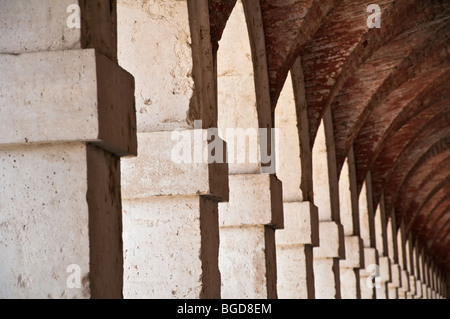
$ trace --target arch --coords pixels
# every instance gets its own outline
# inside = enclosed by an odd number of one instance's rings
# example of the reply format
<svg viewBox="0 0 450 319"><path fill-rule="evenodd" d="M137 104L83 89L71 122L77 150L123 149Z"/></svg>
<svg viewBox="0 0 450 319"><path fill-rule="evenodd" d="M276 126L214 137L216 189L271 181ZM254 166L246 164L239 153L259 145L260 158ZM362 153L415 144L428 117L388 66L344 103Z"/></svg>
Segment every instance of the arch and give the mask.
<svg viewBox="0 0 450 319"><path fill-rule="evenodd" d="M447 202L450 197L450 193L441 198L435 207L430 210L430 214L426 216L422 224L417 225L414 221L411 227L415 228L416 237L423 239L427 232L424 226L429 224L432 225L429 229L433 229L436 225L437 219L447 213L450 208L450 204Z"/></svg>
<svg viewBox="0 0 450 319"><path fill-rule="evenodd" d="M394 121L398 114L404 110L405 99L417 103L417 91L433 83L435 78L446 74L450 60L443 58L441 52L448 42L450 35L450 19L438 22L433 22L415 29L415 33L409 30L392 41L382 47L363 63L342 88L331 104L333 112L336 135L336 153L338 169L342 166L342 162L355 138L362 133L357 146L364 145L376 146L374 135L381 134L376 131L389 127L389 121ZM371 156L358 147L359 157ZM436 32L443 35L437 41L430 36ZM415 41L410 40L413 33Z"/></svg>
<svg viewBox="0 0 450 319"><path fill-rule="evenodd" d="M430 149L408 174L408 177L404 180L403 185L398 188L397 195L395 196L393 201L395 209L400 215L404 216L407 231L410 230L417 212L414 208L415 204L422 201L427 191L427 184L434 180L441 181L445 179L445 175L450 164L450 150L446 149L432 156L427 156L434 149Z"/></svg>
<svg viewBox="0 0 450 319"><path fill-rule="evenodd" d="M338 1L328 0L317 0L297 1L291 2L272 0L262 0L261 5L263 16L263 20L265 31L265 39L267 51L268 68L270 81L270 89L272 109L277 105L278 98L289 71L300 54L304 45L314 34L328 14Z"/></svg>
<svg viewBox="0 0 450 319"><path fill-rule="evenodd" d="M397 35L417 25L445 16L444 12L449 9L441 4L428 0L420 1L422 7L427 9L427 15L415 10L417 4L410 1L382 1L378 3L382 9L382 29L368 29L366 23L367 16L363 10L358 10L355 1L342 0L328 16L314 36L309 40L305 46L303 55L307 86L306 95L309 108L309 113L311 136L313 142L321 119L326 109L330 105L345 83L361 65L365 61L378 49ZM352 32L345 32L342 28L343 23ZM359 5L364 6L362 0ZM333 37L328 36L332 33Z"/></svg>
<svg viewBox="0 0 450 319"><path fill-rule="evenodd" d="M403 126L413 128L420 128L423 124L430 120L444 108L448 106L447 100L449 95L445 89L450 80L450 76L448 72L429 85L425 85L424 89L408 90L406 94L401 94L410 98L410 102L404 104L398 115L394 119L389 118L387 119L382 115L385 113L376 110L372 113L354 143L354 147L360 151L356 154L358 187L359 189L364 179L363 177L371 167L382 151L384 147L390 143L393 137ZM389 109L395 108L398 104L395 99L389 104L387 100L384 104ZM380 129L369 129L374 127ZM366 142L370 139L370 143Z"/></svg>
<svg viewBox="0 0 450 319"><path fill-rule="evenodd" d="M386 205L388 212L391 213L393 209L395 195L399 187L416 164L420 162L421 158L425 158L425 159L435 152L441 152L448 144L448 140L450 132L450 129L438 125L446 121L445 117L440 117L432 130L431 134L417 144L411 145L404 150L394 166L394 168L386 180L386 186L384 190ZM402 219L402 215L397 211L397 215ZM422 193L426 193L426 191L422 189ZM401 165L399 165L399 161L401 161Z"/></svg>
<svg viewBox="0 0 450 319"><path fill-rule="evenodd" d="M390 209L391 199L398 185L403 179L417 160L428 150L430 146L440 141L448 132L447 122L441 115L437 115L424 125L420 120L416 121L412 121L398 130L396 134L390 139L374 162L371 170L374 175L374 199L377 203L385 186L384 192L386 196L386 203ZM422 125L411 128L415 124ZM415 155L409 159L408 155Z"/></svg>
<svg viewBox="0 0 450 319"><path fill-rule="evenodd" d="M269 91L263 29L261 19L261 9L258 1L237 1L231 13L219 43L217 54L218 96L219 110L218 125L224 140L228 142L229 177L230 197L228 202L219 204L220 245L219 252L219 266L222 278L222 298L277 298L275 229L283 227L283 208L281 184L274 173L276 167L275 154L272 131L274 120L270 105ZM241 157L246 161L237 161L235 156L238 151L253 152ZM271 160L268 164L263 161L265 155L270 155Z"/></svg>

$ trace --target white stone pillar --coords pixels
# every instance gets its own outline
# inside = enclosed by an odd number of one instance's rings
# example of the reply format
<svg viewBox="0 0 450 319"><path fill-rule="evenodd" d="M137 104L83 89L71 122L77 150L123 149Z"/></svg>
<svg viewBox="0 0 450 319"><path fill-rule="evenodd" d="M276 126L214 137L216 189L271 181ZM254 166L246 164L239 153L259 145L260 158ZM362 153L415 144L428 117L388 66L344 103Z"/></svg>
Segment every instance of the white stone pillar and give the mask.
<svg viewBox="0 0 450 319"><path fill-rule="evenodd" d="M314 285L313 256L313 246L319 246L319 228L317 207L308 201L308 191L303 181L312 175L311 153L307 156L301 157L301 149L305 148L305 144L309 144L309 134L304 134L298 127L297 123L302 121L302 112L305 107L304 84L300 57L293 67L292 75L288 77L279 99L275 114L275 127L280 128L278 137L279 145L277 149L279 150L277 176L283 183L283 197L284 229L276 230L277 284L278 297L286 299L311 299L315 298ZM305 161L310 163L301 163Z"/></svg>
<svg viewBox="0 0 450 319"><path fill-rule="evenodd" d="M228 153L230 197L228 202L219 204L220 232L220 252L219 263L222 281L222 298L277 298L275 230L283 227L283 211L281 182L270 169L275 167L275 160L271 160L272 167L266 166L264 157L270 149L275 153L271 138L265 141L266 134L271 132L273 122L270 106L270 98L268 90L268 80L261 12L258 1L244 2L238 1L232 12L219 44L217 55L218 93L219 109L218 122L222 137L229 145Z"/></svg>
<svg viewBox="0 0 450 319"><path fill-rule="evenodd" d="M364 252L363 243L359 236L346 236L345 241L346 257L344 260L340 260L340 271L341 291L342 299L361 299L361 291L360 268L364 269Z"/></svg>
<svg viewBox="0 0 450 319"><path fill-rule="evenodd" d="M370 173L369 173L362 187L359 198L359 206L360 228L361 236L364 246L364 261L365 268L359 270L360 274L361 290L361 299L375 299L376 297L375 290L377 282L379 279L379 268L378 253L376 247L375 235L374 214Z"/></svg>
<svg viewBox="0 0 450 319"><path fill-rule="evenodd" d="M386 214L385 210L384 201L384 196L382 196L379 204L376 209L375 218L376 247L379 254L379 268L380 276L378 284L376 288L376 299L388 299L388 287L387 283L391 281L391 272L390 261L388 251L388 246Z"/></svg>
<svg viewBox="0 0 450 319"><path fill-rule="evenodd" d="M314 193L314 201L318 207L319 213L319 236L320 246L314 249L314 265L316 298L323 299L341 299L341 293L339 263L339 259L345 258L345 242L342 224L340 223L339 204L339 190L334 146L333 127L332 123L331 110L327 109L319 129L314 143L313 152L313 171Z"/></svg>
<svg viewBox="0 0 450 319"><path fill-rule="evenodd" d="M380 283L378 288L376 288L376 295L377 299L389 299L388 283L390 282L392 277L390 260L389 257L385 256L381 256L380 258L379 256L379 266L380 276L379 283Z"/></svg>
<svg viewBox="0 0 450 319"><path fill-rule="evenodd" d="M416 242L414 247L413 248L413 253L414 267L415 277L416 283L415 281L416 289L416 293L414 297L414 299L421 299L423 298L422 285L422 280L423 276L421 272L420 265L420 260L419 256L418 243Z"/></svg>
<svg viewBox="0 0 450 319"><path fill-rule="evenodd" d="M392 276L391 280L388 284L388 298L391 299L399 299L399 288L401 284L401 270L399 265L397 264L392 264L391 267L391 272Z"/></svg>
<svg viewBox="0 0 450 319"><path fill-rule="evenodd" d="M379 283L380 276L379 267L378 254L376 248L366 247L365 246L364 251L365 269L360 269L361 299L376 299L376 288Z"/></svg>
<svg viewBox="0 0 450 319"><path fill-rule="evenodd" d="M409 274L407 266L408 260L407 261L406 243L404 231L404 222L402 222L398 230L397 235L397 242L398 250L399 264L401 268L401 285L399 288L399 299L408 299L409 295L410 287L410 283Z"/></svg>
<svg viewBox="0 0 450 319"><path fill-rule="evenodd" d="M342 299L361 299L360 276L359 269L364 267L364 247L363 242L360 236L359 221L359 207L356 180L356 171L353 150L352 147L341 171L339 182L340 208L340 217L344 229L346 258L340 261L340 269L341 295Z"/></svg>
<svg viewBox="0 0 450 319"><path fill-rule="evenodd" d="M209 23L208 4L206 0L192 1L134 1L120 0L118 9L119 37L119 63L136 77L136 93L139 156L134 159L128 159L122 163L124 210L124 296L130 298L220 298L220 275L218 265L219 246L218 203L228 199L228 170L224 158L226 146L219 138L216 131L217 123L216 83Z"/></svg>
<svg viewBox="0 0 450 319"><path fill-rule="evenodd" d="M439 275L438 270L436 266L436 264L434 264L435 280L435 286L436 296L438 300L440 296L439 283Z"/></svg>
<svg viewBox="0 0 450 319"><path fill-rule="evenodd" d="M430 274L431 272L431 287L432 291L433 299L437 299L437 288L436 281L437 283L436 277L437 277L436 273L436 269L435 265L433 261L431 261Z"/></svg>
<svg viewBox="0 0 450 319"><path fill-rule="evenodd" d="M391 269L391 279L388 285L388 299L398 299L399 297L398 291L401 284L401 269L398 260L397 232L395 216L392 213L387 223L387 233L388 253L390 261Z"/></svg>
<svg viewBox="0 0 450 319"><path fill-rule="evenodd" d="M230 198L228 203L221 203L219 207L220 211L220 268L222 276L222 298L276 298L276 283L275 228L282 225L281 184L274 176L265 174L229 175ZM280 198L273 196L279 194Z"/></svg>
<svg viewBox="0 0 450 319"><path fill-rule="evenodd" d="M428 287L429 278L428 275L428 268L426 260L426 256L425 256L423 247L422 247L420 256L420 260L422 276L422 287L423 299L430 299L430 297Z"/></svg>
<svg viewBox="0 0 450 319"><path fill-rule="evenodd" d="M411 233L406 237L408 237L405 244L406 253L407 269L409 276L409 286L410 288L408 294L409 299L415 299L416 293L417 295L416 275L414 261L413 250L412 241L412 237Z"/></svg>
<svg viewBox="0 0 450 319"><path fill-rule="evenodd" d="M109 1L39 0L2 0L0 14L0 73L0 220L0 298L121 298L123 265L121 233L122 229L119 160L122 155L136 155L134 84L133 77L117 65L116 42L115 4Z"/></svg>
<svg viewBox="0 0 450 319"><path fill-rule="evenodd" d="M424 274L422 258L422 252L421 248L417 242L416 249L416 255L418 271L419 275L420 293L421 293L420 297L421 299L425 299L425 292L426 294L424 287Z"/></svg>
<svg viewBox="0 0 450 319"><path fill-rule="evenodd" d="M313 251L313 244L318 245L318 231L314 231L318 226L317 208L309 202L296 202L292 203L284 203L283 207L284 211L284 222L285 226L283 230L277 230L276 235L277 253L277 270L278 276L277 280L278 296L281 299L313 299L315 294L314 288Z"/></svg>

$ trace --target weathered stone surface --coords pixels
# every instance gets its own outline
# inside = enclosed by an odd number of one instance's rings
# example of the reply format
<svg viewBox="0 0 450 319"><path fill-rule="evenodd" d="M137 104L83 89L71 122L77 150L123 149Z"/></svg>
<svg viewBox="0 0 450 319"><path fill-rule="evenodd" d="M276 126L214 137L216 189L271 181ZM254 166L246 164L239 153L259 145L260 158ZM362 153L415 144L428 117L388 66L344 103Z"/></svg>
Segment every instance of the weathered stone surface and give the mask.
<svg viewBox="0 0 450 319"><path fill-rule="evenodd" d="M345 248L345 259L340 260L340 268L365 268L364 253L364 248L362 239L358 236L344 236Z"/></svg>
<svg viewBox="0 0 450 319"><path fill-rule="evenodd" d="M0 279L0 295L8 297L121 297L123 282L126 295L177 298L220 298L219 221L223 235L221 262L223 296L257 298L295 297L340 298L440 298L449 296L450 198L450 107L449 2L429 0L378 0L381 17L379 28L368 25L367 0L218 1L94 0L0 0L0 220L0 265L8 274ZM174 162L173 147L192 149L192 143L172 145L172 131L182 128L190 137L210 127L252 129L274 127L281 131L276 147L277 175L259 175L270 171L261 161L261 136L257 136L247 148L257 159L251 163L218 164ZM82 288L68 289L66 267L68 262L81 266ZM120 176L126 203L126 256L121 255ZM139 158L124 160L121 175L118 157L137 155L136 131L140 131ZM373 272L371 265L378 265L380 288L368 288ZM74 27L74 10L80 8L80 27ZM234 152L234 136L222 136ZM194 130L194 120L202 120L202 130ZM132 76L116 65L117 61L136 78L136 88ZM121 278L123 257L126 263L125 278ZM35 262L44 256L49 264Z"/></svg>
<svg viewBox="0 0 450 319"><path fill-rule="evenodd" d="M229 175L229 181L230 195L229 202L219 203L219 223L221 227L228 226L270 225L275 228L283 228L283 213L281 183L274 175L262 174L246 174L242 175Z"/></svg>
<svg viewBox="0 0 450 319"><path fill-rule="evenodd" d="M218 215L217 208L212 208L213 202L201 196L161 196L123 201L124 226L124 298L218 298L220 294L220 275L218 271L219 231L217 221Z"/></svg>
<svg viewBox="0 0 450 319"><path fill-rule="evenodd" d="M315 246L319 246L319 225L317 208L309 202L285 202L283 205L284 227L285 228L277 230L276 237L277 245L298 245L300 244L305 245L307 244Z"/></svg>
<svg viewBox="0 0 450 319"><path fill-rule="evenodd" d="M169 132L138 133L139 155L134 158L128 158L122 162L122 193L124 198L146 198L152 196L181 196L204 195L212 196L222 201L228 199L228 172L227 165L222 159L222 163L212 162L212 158L208 155L207 130L179 130L180 135ZM225 143L220 143L226 152Z"/></svg>
<svg viewBox="0 0 450 319"><path fill-rule="evenodd" d="M278 231L277 229L276 234L277 249L276 253L277 263L277 287L278 297L281 299L315 299L314 286L313 252L313 247L310 245L281 245L278 241Z"/></svg>
<svg viewBox="0 0 450 319"><path fill-rule="evenodd" d="M79 50L56 51L28 53L17 55L0 55L0 69L3 75L0 80L0 144L45 143L82 141L93 142L120 156L136 154L135 115L133 93L134 85L133 78L125 71L103 56L98 54L92 49Z"/></svg>
<svg viewBox="0 0 450 319"><path fill-rule="evenodd" d="M133 75L136 81L136 89L135 94L136 100L137 122L138 132L169 131L180 128L192 128L192 123L188 123L188 115L191 99L194 94L194 82L192 74L193 66L188 10L187 1L166 1L120 0L118 6L118 44L119 48L118 53L119 64Z"/></svg>
<svg viewBox="0 0 450 319"><path fill-rule="evenodd" d="M88 48L93 48L114 61L117 61L117 36L116 3L108 0L30 0L1 0L0 18L3 22L0 26L0 53L15 54L30 52L69 50Z"/></svg>
<svg viewBox="0 0 450 319"><path fill-rule="evenodd" d="M341 299L360 299L361 295L360 291L360 287L359 270L352 268L343 268L340 264L340 270L341 292Z"/></svg>
<svg viewBox="0 0 450 319"><path fill-rule="evenodd" d="M345 242L343 230L342 225L335 222L324 222L320 221L319 224L319 238L320 246L315 248L314 253L315 258L345 258Z"/></svg>
<svg viewBox="0 0 450 319"><path fill-rule="evenodd" d="M339 260L336 258L315 258L314 261L315 294L316 299L341 299L340 275L339 266Z"/></svg>
<svg viewBox="0 0 450 319"><path fill-rule="evenodd" d="M87 148L82 142L72 144L56 144L44 146L32 146L26 145L14 148L3 148L0 152L0 174L1 178L0 191L0 265L3 273L0 279L0 294L2 298L90 298L89 279L90 266L89 249L88 203L86 196L88 189L88 177ZM81 285L78 289L70 289L66 283L73 270L65 272L72 263L78 266Z"/></svg>
<svg viewBox="0 0 450 319"><path fill-rule="evenodd" d="M219 266L222 280L222 287L221 291L223 299L267 299L276 298L276 271L275 248L275 229L262 225L253 225L255 226L235 227L221 227L220 234Z"/></svg>

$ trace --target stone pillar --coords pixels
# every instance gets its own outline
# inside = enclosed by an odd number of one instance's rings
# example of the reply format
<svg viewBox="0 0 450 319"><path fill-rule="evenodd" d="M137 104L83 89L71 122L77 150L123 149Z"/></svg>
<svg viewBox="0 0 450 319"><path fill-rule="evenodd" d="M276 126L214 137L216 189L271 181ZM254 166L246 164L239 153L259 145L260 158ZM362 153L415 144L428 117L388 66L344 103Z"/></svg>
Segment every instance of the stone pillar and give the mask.
<svg viewBox="0 0 450 319"><path fill-rule="evenodd" d="M379 265L378 263L380 276L378 284L376 288L376 299L388 299L388 283L391 279L391 272L390 261L388 251L387 224L386 220L386 216L384 200L384 196L382 196L379 204L376 211L375 216L376 247L378 251L379 255Z"/></svg>
<svg viewBox="0 0 450 319"><path fill-rule="evenodd" d="M426 299L426 290L425 277L425 273L423 261L423 252L419 245L417 255L418 253L418 263L420 274L421 293L421 299Z"/></svg>
<svg viewBox="0 0 450 319"><path fill-rule="evenodd" d="M422 287L422 275L420 267L420 262L419 257L418 246L417 248L418 243L416 242L415 246L413 248L413 253L414 267L415 277L416 283L415 281L416 289L416 293L414 297L414 299L421 299L423 298Z"/></svg>
<svg viewBox="0 0 450 319"><path fill-rule="evenodd" d="M281 186L278 180L274 176L263 174L244 174L242 175L230 175L229 185L230 189L230 198L228 203L221 203L219 208L220 214L220 268L222 276L222 298L276 298L276 266L275 243L275 227L282 225ZM279 193L280 198L273 195Z"/></svg>
<svg viewBox="0 0 450 319"><path fill-rule="evenodd" d="M124 160L122 164L123 193L125 278L124 295L129 298L220 298L220 275L218 265L219 246L218 203L228 199L228 169L224 159L226 147L217 135L217 119L216 82L210 33L208 6L207 0L191 1L124 1L119 1L119 63L136 77L136 92L139 156L134 159Z"/></svg>
<svg viewBox="0 0 450 319"><path fill-rule="evenodd" d="M436 294L434 284L435 284L434 275L434 267L433 263L429 258L429 267L430 285L429 283L431 294L431 299L436 299Z"/></svg>
<svg viewBox="0 0 450 319"><path fill-rule="evenodd" d="M434 280L434 267L433 262L429 256L427 256L429 272L429 286L431 299L436 299L435 295Z"/></svg>
<svg viewBox="0 0 450 319"><path fill-rule="evenodd" d="M401 284L401 269L398 262L397 230L395 214L391 214L387 224L388 253L390 261L391 267L391 279L388 283L388 299L399 299L398 291Z"/></svg>
<svg viewBox="0 0 450 319"><path fill-rule="evenodd" d="M440 292L441 294L440 287L440 277L439 270L436 266L436 264L434 264L435 270L435 288L437 299L440 299Z"/></svg>
<svg viewBox="0 0 450 319"><path fill-rule="evenodd" d="M408 298L411 299L415 299L416 293L417 295L416 276L414 262L413 250L412 241L412 236L410 232L407 239L405 244L407 259L406 257L407 263L407 269L409 276L409 285L410 289L408 293Z"/></svg>
<svg viewBox="0 0 450 319"><path fill-rule="evenodd" d="M340 223L339 204L339 190L334 145L334 141L331 111L329 108L325 114L319 129L314 143L313 154L313 171L314 193L314 201L318 207L319 213L319 236L320 246L314 249L314 265L316 298L323 299L341 299L339 259L345 258L345 244L342 224Z"/></svg>
<svg viewBox="0 0 450 319"><path fill-rule="evenodd" d="M364 269L364 250L363 241L360 236L359 217L359 207L356 180L356 171L353 150L352 147L341 171L339 182L340 208L340 215L342 224L344 229L346 258L340 261L341 295L342 299L361 299L360 279L359 268Z"/></svg>
<svg viewBox="0 0 450 319"><path fill-rule="evenodd" d="M219 110L218 121L221 135L229 145L228 153L230 197L228 202L219 204L220 232L220 255L219 259L222 282L222 298L277 298L277 290L275 229L283 227L283 211L281 183L270 169L275 167L274 157L270 163L265 163L265 158L273 142L271 138L266 139L273 126L268 88L268 79L262 23L259 1L244 2L238 1L228 21L219 44L217 55L218 92Z"/></svg>
<svg viewBox="0 0 450 319"><path fill-rule="evenodd" d="M433 297L434 299L438 299L437 279L437 270L435 265L433 261L432 263L431 270L431 286L433 293Z"/></svg>
<svg viewBox="0 0 450 319"><path fill-rule="evenodd" d="M423 298L426 299L430 299L430 297L428 287L428 270L426 262L426 256L424 255L424 251L423 246L421 250L420 260L422 272L422 288Z"/></svg>
<svg viewBox="0 0 450 319"><path fill-rule="evenodd" d="M359 196L360 227L361 237L363 241L364 249L364 253L365 269L360 269L361 295L361 299L376 299L375 288L379 279L379 268L378 253L376 247L374 217L374 212L372 196L371 181L370 173L369 173L364 183Z"/></svg>
<svg viewBox="0 0 450 319"><path fill-rule="evenodd" d="M309 132L297 125L302 119L306 110L303 75L300 57L293 67L291 77L288 77L279 99L275 114L275 126L280 127L278 139L279 160L276 174L283 184L283 197L284 229L276 230L277 284L278 297L288 299L311 299L315 298L314 285L313 258L313 246L319 246L319 228L317 207L307 200L310 192L306 187L312 183L301 183L306 179L312 177L312 166L310 149L306 156L301 157L301 150L305 150L305 144L309 145Z"/></svg>
<svg viewBox="0 0 450 319"><path fill-rule="evenodd" d="M345 239L346 259L340 261L340 271L341 289L342 299L361 299L361 288L360 274L359 270L361 267L364 268L364 249L361 248L362 244L361 239L357 236L346 236Z"/></svg>
<svg viewBox="0 0 450 319"><path fill-rule="evenodd" d="M309 202L297 202L293 203L283 203L285 228L282 230L277 230L276 235L277 250L276 254L277 258L277 268L278 276L277 280L278 292L279 299L313 299L315 294L314 289L313 250L313 244L318 243L318 232L313 232L314 228L318 227L317 214L317 208Z"/></svg>
<svg viewBox="0 0 450 319"><path fill-rule="evenodd" d="M134 78L118 66L116 52L116 5L114 1L36 0L2 0L0 14L0 73L0 210L0 267L2 271L0 278L0 298L121 298L123 281L121 196L120 191L120 157L136 155L134 92Z"/></svg>
<svg viewBox="0 0 450 319"><path fill-rule="evenodd" d="M402 222L398 230L397 235L397 242L398 250L399 264L401 268L401 285L399 288L399 299L408 299L409 295L410 287L409 273L407 267L407 260L406 243L404 231L404 222Z"/></svg>
<svg viewBox="0 0 450 319"><path fill-rule="evenodd" d="M399 265L397 264L392 264L391 267L391 272L392 276L391 280L388 284L388 298L391 299L399 299L399 288L401 285L401 269Z"/></svg>

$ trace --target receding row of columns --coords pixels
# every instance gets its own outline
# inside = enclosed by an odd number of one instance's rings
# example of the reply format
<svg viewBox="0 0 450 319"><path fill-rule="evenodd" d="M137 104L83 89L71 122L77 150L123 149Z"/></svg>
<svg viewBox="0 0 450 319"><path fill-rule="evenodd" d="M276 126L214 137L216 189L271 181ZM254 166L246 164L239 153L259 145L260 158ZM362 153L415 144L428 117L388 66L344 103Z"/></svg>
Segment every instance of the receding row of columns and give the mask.
<svg viewBox="0 0 450 319"><path fill-rule="evenodd" d="M33 29L21 15L9 24L21 27L0 31L4 34L22 31L20 43L2 44L0 56L1 81L0 138L1 213L0 218L0 297L112 298L284 298L407 299L448 297L449 282L424 251L384 207L383 198L377 207L373 207L370 173L358 195L353 150L349 153L341 173L337 173L331 111L326 112L312 149L310 142L302 65L300 56L292 67L275 112L271 110L260 1L238 1L228 22L216 53L211 45L208 0L184 1L119 0L111 8L110 1L79 2L84 19L80 29L66 27L67 7L75 1L26 1L29 10L36 12L34 24L52 31L57 24L61 33L43 35L42 46L27 36ZM17 9L16 2L6 1L0 16L6 19ZM238 158L243 151L245 161L230 162L232 153ZM247 135L243 148L238 139Z"/></svg>
<svg viewBox="0 0 450 319"><path fill-rule="evenodd" d="M428 275L421 274L419 268L422 252L412 247L412 240L401 239L402 227L398 232L394 217L387 218L382 199L378 207L373 207L370 173L358 195L354 158L352 149L338 177L335 164L331 112L326 112L314 144L314 149L310 148L301 58L292 67L274 114L270 109L260 8L257 1L238 2L228 21L217 51L200 63L213 60L214 67L202 65L203 70L210 71L217 94L217 101L212 98L206 102L217 107L217 126L228 151L228 165L218 183L227 182L228 187L219 196L205 192L208 198L216 198L213 222L208 227L218 224L218 232L214 232L214 249L209 248L212 259L203 263L214 266L217 255L220 277L216 277L215 294L203 295L198 293L207 284L199 280L205 273L191 273L181 261L186 262L189 258L183 256L192 233L186 234L187 228L196 229L199 238L190 251L202 251L202 225L183 222L183 230L173 222L176 239L184 232L179 241L171 242L169 229L161 236L154 219L150 202L164 197L168 204L179 200L186 201L189 196L197 196L214 183L207 179L203 188L184 176L199 177L198 172L192 174L192 165L170 166L162 173L161 164L169 162L168 155L152 164L158 156L173 147L166 131L166 139L155 138L155 145L140 139L140 154L137 158L123 161L123 178L125 182L124 216L137 214L125 234L133 238L125 252L125 273L131 278L126 290L129 296L159 297L176 296L180 282L172 278L185 276L185 282L192 276L198 279L198 292L186 288L183 297L219 296L223 298L379 298L437 298L445 295L445 289L439 289L433 276L440 277L429 259L423 265ZM159 41L153 54L149 44L143 52L136 52L136 43L154 29L171 31L171 25L184 26L184 35L196 30L187 21L205 21L206 17L198 18L199 11L188 11L182 2L175 5L159 5L157 11L162 15L167 10L173 21L140 12L142 6L126 4L123 10L138 10L121 22L130 26L133 19L142 16L148 29L131 31L131 35L123 36L124 46L135 55L129 60L124 51L123 62L141 84L142 90L137 94L138 110L142 108L142 128L151 127L146 123L149 113L164 118L165 107L146 103L151 97L171 93L176 83L166 80L168 66L151 64L145 69L146 61L156 58L164 46L172 54L173 68L177 69L183 61L173 48L185 45L186 38L176 37L175 43ZM264 142L260 127L276 129L275 155L276 173L267 169L263 160ZM167 194L146 192L139 201L146 204L139 214L133 198L147 188L164 189L159 180L165 175L173 177ZM189 95L202 96L196 89L171 96L187 109L181 113L178 123L182 123L184 114L192 111L192 99L187 103ZM172 213L180 208L175 206L172 210L165 210L167 224L178 217ZM244 147L234 133L238 131L247 138ZM186 71L191 68L189 54L185 54ZM197 128L190 126L186 128L194 136ZM189 78L185 81L198 83L198 78ZM145 234L146 240L139 244L138 238ZM146 274L142 276L141 264L146 266ZM183 175L174 174L182 166ZM202 129L217 127L203 124ZM243 152L245 161L237 161ZM201 220L202 212L193 214ZM173 120L173 114L166 114L167 118ZM190 193L176 194L188 189ZM155 285L155 277L162 281ZM143 284L149 289L142 292Z"/></svg>

